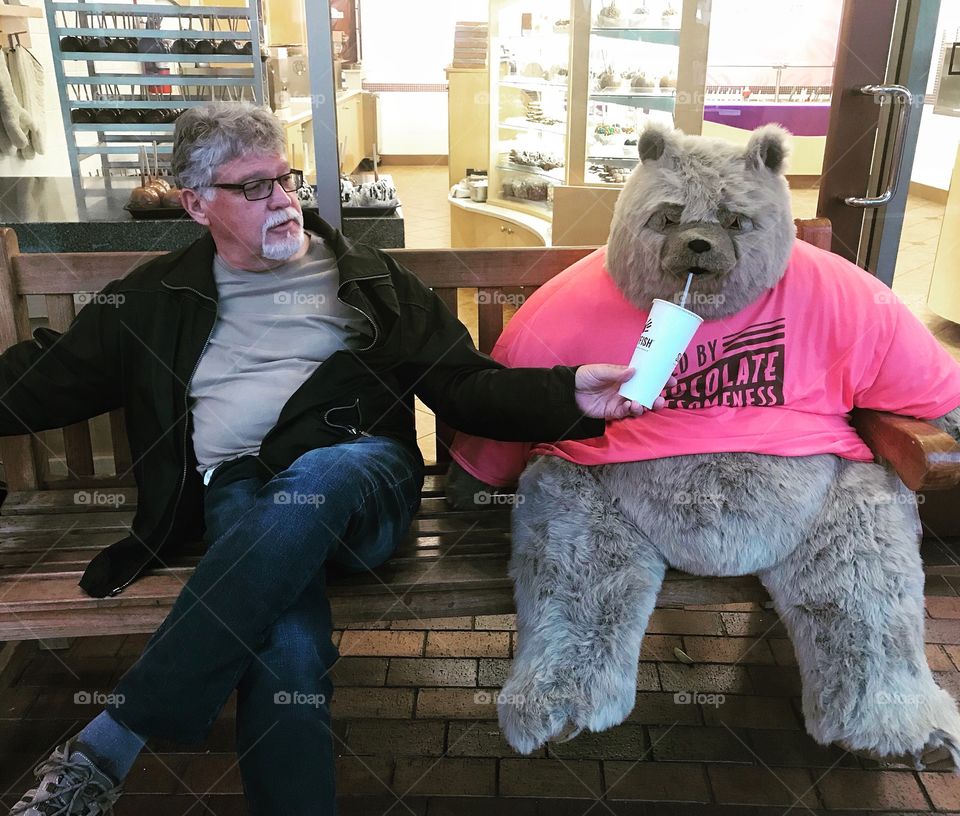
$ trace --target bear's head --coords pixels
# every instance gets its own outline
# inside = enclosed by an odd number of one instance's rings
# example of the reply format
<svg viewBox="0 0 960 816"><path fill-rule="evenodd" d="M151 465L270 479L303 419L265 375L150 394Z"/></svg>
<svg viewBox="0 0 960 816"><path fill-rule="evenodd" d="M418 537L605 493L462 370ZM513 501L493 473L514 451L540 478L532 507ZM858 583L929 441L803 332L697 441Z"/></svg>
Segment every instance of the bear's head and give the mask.
<svg viewBox="0 0 960 816"><path fill-rule="evenodd" d="M676 302L691 272L694 276L685 306L707 320L734 314L775 285L784 274L795 236L788 185L784 176L788 133L776 125L766 125L753 132L745 149L718 139L691 136L657 125L646 127L639 140L640 164L627 181L616 205L607 248L607 269L623 293L638 309L649 310L654 297Z"/></svg>

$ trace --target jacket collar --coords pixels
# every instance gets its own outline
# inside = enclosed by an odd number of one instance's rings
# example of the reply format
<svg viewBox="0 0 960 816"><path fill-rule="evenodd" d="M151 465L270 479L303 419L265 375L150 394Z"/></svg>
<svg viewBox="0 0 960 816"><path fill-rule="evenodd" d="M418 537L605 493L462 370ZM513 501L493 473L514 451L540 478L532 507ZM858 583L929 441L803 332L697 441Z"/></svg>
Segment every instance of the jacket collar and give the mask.
<svg viewBox="0 0 960 816"><path fill-rule="evenodd" d="M389 272L383 259L369 246L354 243L312 211L308 210L303 212L305 229L325 241L337 258L340 286L357 279L386 276ZM168 257L169 270L161 279L170 287L191 289L212 300L217 301L217 292L213 271L213 260L216 247L211 234L208 232L182 250L171 253Z"/></svg>

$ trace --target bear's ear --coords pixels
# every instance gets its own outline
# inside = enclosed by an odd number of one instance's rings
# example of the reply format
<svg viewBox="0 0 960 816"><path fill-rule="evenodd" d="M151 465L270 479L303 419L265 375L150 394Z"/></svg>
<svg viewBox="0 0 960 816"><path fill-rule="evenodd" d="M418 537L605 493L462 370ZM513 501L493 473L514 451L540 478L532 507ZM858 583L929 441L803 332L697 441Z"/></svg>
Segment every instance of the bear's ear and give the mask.
<svg viewBox="0 0 960 816"><path fill-rule="evenodd" d="M644 130L640 136L638 143L639 157L643 163L659 161L667 152L672 140L672 130L660 124L650 124Z"/></svg>
<svg viewBox="0 0 960 816"><path fill-rule="evenodd" d="M781 173L785 170L786 160L789 153L788 139L789 135L786 130L776 124L769 124L756 129L752 134L748 142L745 155L745 159L748 169L758 169L765 167L775 173Z"/></svg>

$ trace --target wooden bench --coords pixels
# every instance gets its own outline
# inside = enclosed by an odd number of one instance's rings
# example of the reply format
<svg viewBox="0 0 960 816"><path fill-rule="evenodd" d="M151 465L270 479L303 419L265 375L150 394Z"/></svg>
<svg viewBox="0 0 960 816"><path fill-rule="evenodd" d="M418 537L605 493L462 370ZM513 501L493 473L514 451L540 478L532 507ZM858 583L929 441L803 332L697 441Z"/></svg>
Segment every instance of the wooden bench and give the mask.
<svg viewBox="0 0 960 816"><path fill-rule="evenodd" d="M194 542L163 568L150 573L113 598L92 599L76 585L89 559L99 550L122 537L136 504L122 414L116 413L59 430L43 432L41 440L28 436L0 439L0 452L9 492L0 514L0 641L151 632L162 621L202 553L202 542ZM509 547L509 510L496 507L480 512L449 511L443 498L449 428L437 429L437 462L430 466L420 511L396 556L376 572L334 579L329 590L337 624L370 620L509 613L513 610L512 587L506 569ZM398 251L392 253L433 288L455 314L476 306L479 348L489 352L503 327L505 305L516 301L504 295L527 294L588 253L590 248ZM20 254L13 229L0 229L0 348L31 337L25 297L43 296L52 329L64 330L75 316L74 294L95 292L158 253ZM876 452L892 463L914 490L944 489L960 482L960 454L952 440L926 423L865 412L856 421ZM661 607L763 600L767 597L756 578L703 578L670 571L659 599ZM77 504L76 490L109 490L114 505ZM803 236L815 243L829 242L829 222L802 223Z"/></svg>

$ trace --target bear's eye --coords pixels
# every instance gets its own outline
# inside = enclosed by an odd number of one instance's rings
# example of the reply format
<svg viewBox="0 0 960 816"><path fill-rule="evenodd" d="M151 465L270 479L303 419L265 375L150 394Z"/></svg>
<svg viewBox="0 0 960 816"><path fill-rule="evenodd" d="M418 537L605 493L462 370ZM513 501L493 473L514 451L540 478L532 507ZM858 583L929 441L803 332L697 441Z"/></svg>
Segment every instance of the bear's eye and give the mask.
<svg viewBox="0 0 960 816"><path fill-rule="evenodd" d="M729 230L737 232L747 232L753 229L753 223L751 219L745 215L733 213L728 213L724 219L724 227Z"/></svg>
<svg viewBox="0 0 960 816"><path fill-rule="evenodd" d="M659 231L663 231L666 227L680 224L682 214L680 210L675 208L670 208L657 211L648 219L647 226L652 229Z"/></svg>

